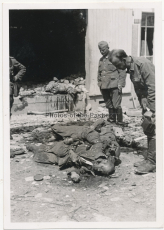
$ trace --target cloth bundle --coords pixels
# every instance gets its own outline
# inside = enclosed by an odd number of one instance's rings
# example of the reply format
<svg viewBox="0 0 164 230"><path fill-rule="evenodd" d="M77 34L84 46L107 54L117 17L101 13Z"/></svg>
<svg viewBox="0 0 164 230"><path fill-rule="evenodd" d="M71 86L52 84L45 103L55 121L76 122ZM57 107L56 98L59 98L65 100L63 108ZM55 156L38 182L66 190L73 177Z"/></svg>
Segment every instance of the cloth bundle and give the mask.
<svg viewBox="0 0 164 230"><path fill-rule="evenodd" d="M45 91L48 92L50 92L54 94L61 93L67 93L73 96L78 92L76 89L68 84L64 83L54 82L56 81L51 81L51 83L50 81L46 87Z"/></svg>

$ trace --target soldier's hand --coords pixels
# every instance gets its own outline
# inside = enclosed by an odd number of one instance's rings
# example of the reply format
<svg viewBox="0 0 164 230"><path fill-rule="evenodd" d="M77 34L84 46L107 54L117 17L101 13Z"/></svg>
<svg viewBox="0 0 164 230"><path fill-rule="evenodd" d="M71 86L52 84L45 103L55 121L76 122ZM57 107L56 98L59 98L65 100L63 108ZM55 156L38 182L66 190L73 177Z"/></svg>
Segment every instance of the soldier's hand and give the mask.
<svg viewBox="0 0 164 230"><path fill-rule="evenodd" d="M79 166L81 164L80 157L76 154L78 153L76 153L72 150L70 149L69 151L70 157L73 163L77 166Z"/></svg>
<svg viewBox="0 0 164 230"><path fill-rule="evenodd" d="M152 123L154 123L155 125L156 121L156 117L154 112L151 119Z"/></svg>
<svg viewBox="0 0 164 230"><path fill-rule="evenodd" d="M145 110L147 110L148 102L147 103L147 98L142 98L141 101L142 108Z"/></svg>
<svg viewBox="0 0 164 230"><path fill-rule="evenodd" d="M13 79L15 83L17 80L18 80L16 75L15 77L14 75Z"/></svg>
<svg viewBox="0 0 164 230"><path fill-rule="evenodd" d="M21 81L21 79L18 74L13 77L15 82Z"/></svg>
<svg viewBox="0 0 164 230"><path fill-rule="evenodd" d="M122 86L118 85L118 91L120 95L122 92Z"/></svg>

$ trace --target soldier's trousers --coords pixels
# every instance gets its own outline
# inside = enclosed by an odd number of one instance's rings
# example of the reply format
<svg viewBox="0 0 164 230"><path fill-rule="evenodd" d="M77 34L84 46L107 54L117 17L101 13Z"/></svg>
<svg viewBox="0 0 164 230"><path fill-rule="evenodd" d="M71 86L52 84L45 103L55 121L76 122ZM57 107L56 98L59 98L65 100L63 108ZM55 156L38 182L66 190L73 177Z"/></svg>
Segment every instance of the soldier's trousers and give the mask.
<svg viewBox="0 0 164 230"><path fill-rule="evenodd" d="M146 158L151 162L155 164L156 162L156 128L152 133L148 133L148 132L144 130L144 127L143 130L144 134L148 137L147 138L148 149Z"/></svg>
<svg viewBox="0 0 164 230"><path fill-rule="evenodd" d="M119 93L118 88L113 88L111 89L100 89L104 100L106 105L106 108L111 109L109 108L117 109L121 107L122 95L122 93Z"/></svg>
<svg viewBox="0 0 164 230"><path fill-rule="evenodd" d="M13 95L10 95L10 117L12 114L11 113L11 109L13 105L14 101L14 99Z"/></svg>
<svg viewBox="0 0 164 230"><path fill-rule="evenodd" d="M13 105L14 101L14 87L12 82L10 82L10 118L11 116L11 109Z"/></svg>

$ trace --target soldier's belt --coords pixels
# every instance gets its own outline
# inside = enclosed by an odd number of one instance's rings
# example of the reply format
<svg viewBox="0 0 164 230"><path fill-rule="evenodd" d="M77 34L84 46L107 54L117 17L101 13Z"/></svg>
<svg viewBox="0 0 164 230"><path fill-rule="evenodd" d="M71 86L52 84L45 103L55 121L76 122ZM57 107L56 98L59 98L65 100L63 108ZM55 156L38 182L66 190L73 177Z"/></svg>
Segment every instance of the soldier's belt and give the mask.
<svg viewBox="0 0 164 230"><path fill-rule="evenodd" d="M117 73L113 73L108 72L101 74L102 79L103 77L107 77L111 79L111 80L114 79L118 79L118 77L119 77Z"/></svg>

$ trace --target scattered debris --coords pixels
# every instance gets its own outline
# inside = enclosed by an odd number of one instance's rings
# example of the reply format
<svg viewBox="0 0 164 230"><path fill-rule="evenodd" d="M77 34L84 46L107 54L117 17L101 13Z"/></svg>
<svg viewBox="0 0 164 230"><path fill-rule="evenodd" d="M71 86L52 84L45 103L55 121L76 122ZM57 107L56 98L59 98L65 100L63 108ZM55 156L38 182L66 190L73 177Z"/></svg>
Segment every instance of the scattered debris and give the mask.
<svg viewBox="0 0 164 230"><path fill-rule="evenodd" d="M29 111L28 110L27 115L42 115L50 113L59 113L68 112L68 109L63 109L65 110L57 110L46 112L33 111Z"/></svg>
<svg viewBox="0 0 164 230"><path fill-rule="evenodd" d="M136 183L134 182L130 185L132 186L136 186Z"/></svg>
<svg viewBox="0 0 164 230"><path fill-rule="evenodd" d="M52 198L42 198L42 200L44 200L46 202L51 202L49 203L53 202L53 199Z"/></svg>
<svg viewBox="0 0 164 230"><path fill-rule="evenodd" d="M31 177L27 177L24 179L28 182L29 181L33 181L34 179L34 177L32 175Z"/></svg>
<svg viewBox="0 0 164 230"><path fill-rule="evenodd" d="M135 202L135 203L139 203L141 200L137 198L132 198L131 200Z"/></svg>
<svg viewBox="0 0 164 230"><path fill-rule="evenodd" d="M35 195L35 198L41 198L42 197L42 193L37 193L39 194Z"/></svg>
<svg viewBox="0 0 164 230"><path fill-rule="evenodd" d="M109 188L106 186L102 187L104 190L108 190Z"/></svg>
<svg viewBox="0 0 164 230"><path fill-rule="evenodd" d="M75 172L71 172L71 177L72 181L76 183L80 182L80 178L79 174L78 174Z"/></svg>
<svg viewBox="0 0 164 230"><path fill-rule="evenodd" d="M121 199L118 197L114 197L116 198L112 198L109 200L114 201L119 201Z"/></svg>
<svg viewBox="0 0 164 230"><path fill-rule="evenodd" d="M46 180L48 180L52 177L49 176L45 176L43 178Z"/></svg>
<svg viewBox="0 0 164 230"><path fill-rule="evenodd" d="M42 181L43 180L43 176L40 174L38 174L34 176L34 180L37 181Z"/></svg>
<svg viewBox="0 0 164 230"><path fill-rule="evenodd" d="M101 183L98 187L100 188L103 187L109 183L106 182Z"/></svg>

